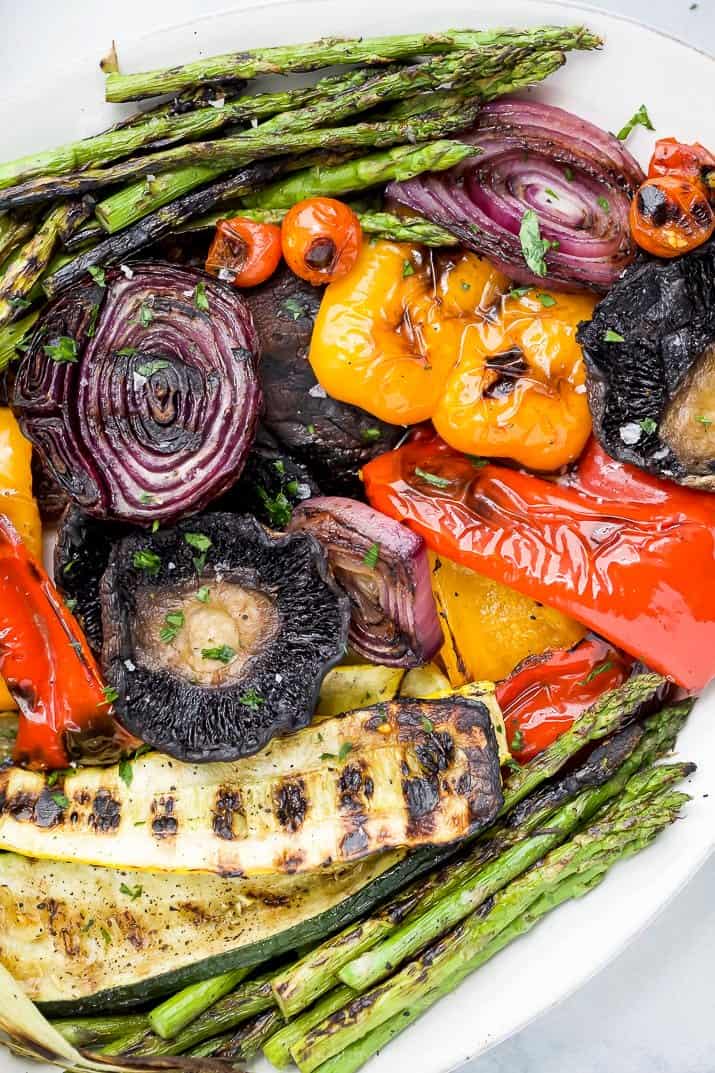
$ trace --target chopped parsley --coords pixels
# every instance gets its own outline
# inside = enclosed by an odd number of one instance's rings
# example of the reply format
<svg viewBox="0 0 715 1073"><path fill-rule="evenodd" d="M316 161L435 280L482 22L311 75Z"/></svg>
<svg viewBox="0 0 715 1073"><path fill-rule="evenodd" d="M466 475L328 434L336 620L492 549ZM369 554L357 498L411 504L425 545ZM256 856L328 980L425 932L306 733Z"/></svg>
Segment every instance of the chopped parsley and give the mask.
<svg viewBox="0 0 715 1073"><path fill-rule="evenodd" d="M315 435L316 429L315 430L315 425L311 423L306 426L306 430L309 435Z"/></svg>
<svg viewBox="0 0 715 1073"><path fill-rule="evenodd" d="M174 641L179 631L185 624L184 612L179 611L177 612L170 612L165 616L164 623L160 631L160 639L163 643L167 644Z"/></svg>
<svg viewBox="0 0 715 1073"><path fill-rule="evenodd" d="M610 204L608 200L603 196L599 196L597 199L597 203L602 210L607 213L610 213Z"/></svg>
<svg viewBox="0 0 715 1073"><path fill-rule="evenodd" d="M211 539L203 533L188 532L184 534L184 542L197 551L199 554L193 557L193 564L197 572L202 571L206 563L207 553L212 545Z"/></svg>
<svg viewBox="0 0 715 1073"><path fill-rule="evenodd" d="M637 110L626 123L617 134L617 138L622 141L626 140L632 131L638 126L642 126L651 131L655 130L645 105L641 104Z"/></svg>
<svg viewBox="0 0 715 1073"><path fill-rule="evenodd" d="M471 285L469 282L465 281L461 281L460 285L462 290L467 291L471 290Z"/></svg>
<svg viewBox="0 0 715 1073"><path fill-rule="evenodd" d="M484 467L489 464L489 460L480 456L468 455L468 457L473 467L479 469Z"/></svg>
<svg viewBox="0 0 715 1073"><path fill-rule="evenodd" d="M652 417L647 417L640 420L638 423L643 432L650 435L656 431L658 426L656 421Z"/></svg>
<svg viewBox="0 0 715 1073"><path fill-rule="evenodd" d="M551 188L545 188L544 193L553 199L560 200L559 195Z"/></svg>
<svg viewBox="0 0 715 1073"><path fill-rule="evenodd" d="M9 299L9 303L17 313L29 308L33 304L30 300L23 297L13 297Z"/></svg>
<svg viewBox="0 0 715 1073"><path fill-rule="evenodd" d="M106 946L112 945L112 940L111 936L109 932L105 927L101 927L100 932Z"/></svg>
<svg viewBox="0 0 715 1073"><path fill-rule="evenodd" d="M88 267L88 273L97 285L104 288L106 285L106 277L104 269L99 266L92 265Z"/></svg>
<svg viewBox="0 0 715 1073"><path fill-rule="evenodd" d="M402 273L402 277L406 278L413 275L415 273L415 269L412 263L407 259L403 264Z"/></svg>
<svg viewBox="0 0 715 1073"><path fill-rule="evenodd" d="M604 335L604 341L612 343L620 343L625 342L625 337L616 331L611 329L607 329Z"/></svg>
<svg viewBox="0 0 715 1073"><path fill-rule="evenodd" d="M699 415L696 419L697 421L705 426L709 426L713 423L713 419L705 415Z"/></svg>
<svg viewBox="0 0 715 1073"><path fill-rule="evenodd" d="M123 757L120 761L118 767L118 774L127 787L131 787L133 779L133 770L130 758Z"/></svg>
<svg viewBox="0 0 715 1073"><path fill-rule="evenodd" d="M154 497L151 493L143 492L140 496L140 502L143 504L149 504L154 501Z"/></svg>
<svg viewBox="0 0 715 1073"><path fill-rule="evenodd" d="M210 598L210 590L208 586L201 586L198 590L196 594L196 599L204 603L208 603Z"/></svg>
<svg viewBox="0 0 715 1073"><path fill-rule="evenodd" d="M373 427L361 430L361 439L366 443L371 443L380 439L381 433L379 428Z"/></svg>
<svg viewBox="0 0 715 1073"><path fill-rule="evenodd" d="M107 704L112 704L118 699L119 695L118 691L114 687L110 686L104 686L102 691L103 693L104 699Z"/></svg>
<svg viewBox="0 0 715 1073"><path fill-rule="evenodd" d="M433 723L426 717L422 715L421 722L422 728L428 733L432 733L434 729Z"/></svg>
<svg viewBox="0 0 715 1073"><path fill-rule="evenodd" d="M151 528L151 533L155 533L159 530L160 526L160 522L158 520L154 520L152 523Z"/></svg>
<svg viewBox="0 0 715 1073"><path fill-rule="evenodd" d="M258 691L252 688L239 697L239 703L240 703L254 711L261 707L266 702Z"/></svg>
<svg viewBox="0 0 715 1073"><path fill-rule="evenodd" d="M155 575L159 570L161 566L161 560L158 554L148 549L143 549L134 552L132 560L134 567L145 571L151 575Z"/></svg>
<svg viewBox="0 0 715 1073"><path fill-rule="evenodd" d="M299 483L297 479L293 479L286 483L286 490L288 494L293 496L297 496L299 489Z"/></svg>
<svg viewBox="0 0 715 1073"><path fill-rule="evenodd" d="M144 377L149 378L155 373L169 366L169 361L162 359L156 359L137 366L135 372Z"/></svg>
<svg viewBox="0 0 715 1073"><path fill-rule="evenodd" d="M353 749L353 745L350 741L345 741L341 746L338 755L338 760L343 761Z"/></svg>
<svg viewBox="0 0 715 1073"><path fill-rule="evenodd" d="M69 805L69 800L63 792L59 791L53 791L50 795L54 803L61 809L66 809Z"/></svg>
<svg viewBox="0 0 715 1073"><path fill-rule="evenodd" d="M90 918L86 925L83 926L81 930L86 934L94 926L95 922L94 918Z"/></svg>
<svg viewBox="0 0 715 1073"><path fill-rule="evenodd" d="M293 320L297 320L308 315L308 311L303 303L297 299L288 297L282 304L282 309L291 316Z"/></svg>
<svg viewBox="0 0 715 1073"><path fill-rule="evenodd" d="M556 299L552 296L546 293L539 293L537 296L542 306L546 308L550 308L556 304Z"/></svg>
<svg viewBox="0 0 715 1073"><path fill-rule="evenodd" d="M60 336L54 344L46 344L43 348L44 352L54 361L58 363L73 363L78 361L78 354L77 345L74 339L67 336Z"/></svg>
<svg viewBox="0 0 715 1073"><path fill-rule="evenodd" d="M154 318L153 312L151 306L147 303L142 303L139 313L139 322L144 329L151 324Z"/></svg>
<svg viewBox="0 0 715 1073"><path fill-rule="evenodd" d="M524 736L522 730L517 728L512 738L510 745L510 749L517 752L522 751L524 744Z"/></svg>
<svg viewBox="0 0 715 1073"><path fill-rule="evenodd" d="M267 511L270 523L274 528L285 528L290 522L292 515L292 506L284 493L280 491L274 496L270 496L268 492L261 486L257 486L256 490Z"/></svg>
<svg viewBox="0 0 715 1073"><path fill-rule="evenodd" d="M64 601L66 607L70 612L74 612L77 606L77 598L66 598Z"/></svg>
<svg viewBox="0 0 715 1073"><path fill-rule="evenodd" d="M199 311L205 312L209 312L209 304L206 292L206 285L204 281L200 281L196 286L194 293L194 304Z"/></svg>
<svg viewBox="0 0 715 1073"><path fill-rule="evenodd" d="M588 684L600 675L612 669L615 666L612 660L607 660L593 668L586 677L579 684L584 685Z"/></svg>
<svg viewBox="0 0 715 1073"><path fill-rule="evenodd" d="M508 292L508 296L512 298L520 298L524 296L529 293L532 288L529 286L521 286L523 287L513 288Z"/></svg>
<svg viewBox="0 0 715 1073"><path fill-rule="evenodd" d="M141 896L143 892L143 887L139 885L131 887L123 882L120 885L120 892L131 898L131 900L135 900Z"/></svg>
<svg viewBox="0 0 715 1073"><path fill-rule="evenodd" d="M421 479L426 483L435 487L444 488L448 487L452 482L451 480L421 469L420 467L415 467L414 471L415 475Z"/></svg>
<svg viewBox="0 0 715 1073"><path fill-rule="evenodd" d="M235 657L236 653L235 649L228 645L219 646L202 649L201 654L203 659L218 661L228 665Z"/></svg>
<svg viewBox="0 0 715 1073"><path fill-rule="evenodd" d="M568 166L564 168L564 175L567 181L571 182L575 179L575 174L572 168Z"/></svg>
<svg viewBox="0 0 715 1073"><path fill-rule="evenodd" d="M546 275L547 270L545 255L555 244L549 240L542 238L537 214L532 209L527 209L522 218L519 234L522 252L526 263L529 268L535 275L542 276Z"/></svg>
<svg viewBox="0 0 715 1073"><path fill-rule="evenodd" d="M132 357L137 353L137 349L133 347L128 346L120 349L116 351L116 355L122 357Z"/></svg>
<svg viewBox="0 0 715 1073"><path fill-rule="evenodd" d="M363 557L363 563L371 569L375 568L379 559L380 549L379 543L373 543Z"/></svg>
<svg viewBox="0 0 715 1073"><path fill-rule="evenodd" d="M280 459L274 461L273 465L278 474L281 476L285 474L285 466L284 462Z"/></svg>

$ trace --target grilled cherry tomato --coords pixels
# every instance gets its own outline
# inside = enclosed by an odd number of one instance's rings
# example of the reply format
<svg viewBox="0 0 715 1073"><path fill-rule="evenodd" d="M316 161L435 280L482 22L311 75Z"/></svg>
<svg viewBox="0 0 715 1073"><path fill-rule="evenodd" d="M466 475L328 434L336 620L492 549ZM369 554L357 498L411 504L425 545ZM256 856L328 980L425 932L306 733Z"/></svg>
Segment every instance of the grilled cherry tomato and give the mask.
<svg viewBox="0 0 715 1073"><path fill-rule="evenodd" d="M252 287L264 282L274 273L281 259L281 228L275 225L259 223L243 217L235 217L219 221L205 264L206 271L220 279L239 287Z"/></svg>
<svg viewBox="0 0 715 1073"><path fill-rule="evenodd" d="M576 718L604 693L626 681L633 661L599 638L591 636L571 649L551 651L525 660L504 680L497 685L496 695L504 716L508 743L513 756L522 764L541 752L570 727Z"/></svg>
<svg viewBox="0 0 715 1073"><path fill-rule="evenodd" d="M335 199L323 197L314 197L298 203L287 213L282 225L283 255L291 270L302 279L317 285L324 284L343 277L351 271L357 260L362 243L362 230L357 216L347 205Z"/></svg>
<svg viewBox="0 0 715 1073"><path fill-rule="evenodd" d="M650 163L648 173L649 177L668 175L678 175L696 177L700 177L704 171L715 166L715 157L703 146L698 143L690 144L682 143L673 138L664 138L657 141Z"/></svg>
<svg viewBox="0 0 715 1073"><path fill-rule="evenodd" d="M683 254L699 246L709 239L715 229L715 216L709 203L705 186L699 179L682 175L670 174L650 178L641 186L631 204L630 215L630 226L634 240L644 249L655 256L670 258Z"/></svg>

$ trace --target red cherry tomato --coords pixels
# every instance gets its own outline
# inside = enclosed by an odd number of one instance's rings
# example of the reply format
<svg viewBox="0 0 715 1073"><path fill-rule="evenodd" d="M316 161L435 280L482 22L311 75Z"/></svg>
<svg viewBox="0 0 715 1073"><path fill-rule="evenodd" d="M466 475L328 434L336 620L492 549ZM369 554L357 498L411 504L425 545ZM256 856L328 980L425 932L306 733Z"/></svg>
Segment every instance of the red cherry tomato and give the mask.
<svg viewBox="0 0 715 1073"><path fill-rule="evenodd" d="M715 216L709 202L705 187L700 179L677 174L668 174L648 179L640 188L631 203L630 216L630 227L633 238L642 248L658 257L671 258L686 253L702 244L712 235L715 228Z"/></svg>
<svg viewBox="0 0 715 1073"><path fill-rule="evenodd" d="M274 273L281 259L281 231L278 226L256 222L242 216L219 221L208 253L205 267L207 272L238 287L252 287L265 281Z"/></svg>
<svg viewBox="0 0 715 1073"><path fill-rule="evenodd" d="M650 163L648 173L649 177L668 175L681 175L699 178L702 174L703 170L715 167L715 157L703 146L698 143L690 144L682 143L673 138L664 138L657 141Z"/></svg>
<svg viewBox="0 0 715 1073"><path fill-rule="evenodd" d="M496 694L504 716L508 743L513 756L522 764L542 751L570 727L576 718L602 694L619 685L628 677L631 660L606 642L596 637L588 638L570 650L559 650L525 660L507 679L497 685Z"/></svg>
<svg viewBox="0 0 715 1073"><path fill-rule="evenodd" d="M362 242L362 232L358 217L347 205L335 199L323 197L314 197L303 201L293 206L284 219L282 226L283 254L287 263L295 274L311 283L319 285L331 282L348 274L356 263Z"/></svg>

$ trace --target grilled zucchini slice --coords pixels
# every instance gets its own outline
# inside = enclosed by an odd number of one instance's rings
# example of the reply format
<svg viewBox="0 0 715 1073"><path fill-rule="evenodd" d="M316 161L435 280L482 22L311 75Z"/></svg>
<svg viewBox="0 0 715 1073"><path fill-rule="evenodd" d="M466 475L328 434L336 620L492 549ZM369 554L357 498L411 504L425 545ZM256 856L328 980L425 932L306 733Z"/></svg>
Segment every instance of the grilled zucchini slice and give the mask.
<svg viewBox="0 0 715 1073"><path fill-rule="evenodd" d="M28 856L156 871L203 872L240 876L306 872L361 859L378 850L451 843L474 832L494 819L502 803L498 753L490 710L499 709L491 686L485 685L477 696L424 700L406 699L348 713L272 742L260 753L229 764L189 765L158 753L137 757L130 768L80 768L50 786L44 775L13 767L0 772L0 848Z"/></svg>

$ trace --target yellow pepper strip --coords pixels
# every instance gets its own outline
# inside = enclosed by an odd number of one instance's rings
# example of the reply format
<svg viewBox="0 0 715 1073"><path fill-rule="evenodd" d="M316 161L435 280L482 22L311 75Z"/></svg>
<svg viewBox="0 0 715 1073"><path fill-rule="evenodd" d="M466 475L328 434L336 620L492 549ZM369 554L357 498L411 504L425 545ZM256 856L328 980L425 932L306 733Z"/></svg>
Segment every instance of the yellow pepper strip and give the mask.
<svg viewBox="0 0 715 1073"><path fill-rule="evenodd" d="M498 681L506 677L522 659L548 650L568 648L583 638L586 632L582 625L551 608L545 606L500 583L489 579L447 559L429 552L433 591L442 623L445 642L440 654L452 686L457 687L478 679Z"/></svg>
<svg viewBox="0 0 715 1073"><path fill-rule="evenodd" d="M309 357L316 376L329 395L362 408L388 422L407 425L431 418L443 440L464 453L510 458L536 470L555 470L579 457L591 431L582 354L574 336L580 321L590 319L595 301L593 296L554 294L527 287L507 292L508 280L487 262L470 253L429 253L420 247L382 241L364 245L354 271L327 288L315 323Z"/></svg>
<svg viewBox="0 0 715 1073"><path fill-rule="evenodd" d="M8 408L0 407L0 513L8 517L34 555L40 558L42 553L42 532L38 506L32 495L31 446L22 434L14 416ZM0 677L0 712L14 710L16 705L3 680Z"/></svg>

